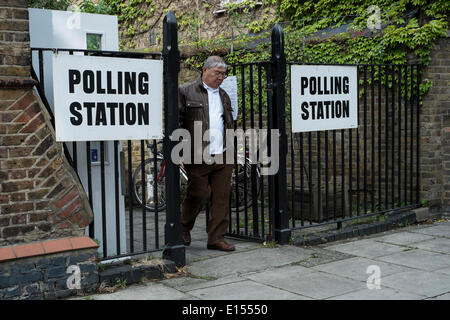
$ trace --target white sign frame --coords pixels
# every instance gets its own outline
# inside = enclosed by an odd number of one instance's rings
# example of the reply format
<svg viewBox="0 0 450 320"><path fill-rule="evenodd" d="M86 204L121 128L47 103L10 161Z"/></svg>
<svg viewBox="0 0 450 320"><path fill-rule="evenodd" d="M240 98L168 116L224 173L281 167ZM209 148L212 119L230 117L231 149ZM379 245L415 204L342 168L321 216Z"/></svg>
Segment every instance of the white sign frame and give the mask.
<svg viewBox="0 0 450 320"><path fill-rule="evenodd" d="M56 141L100 141L158 139L163 138L162 120L163 100L163 61L158 60L72 55L55 52L52 57L53 67L54 106ZM83 89L84 71L91 70L95 76L94 84L95 88L94 93L86 93ZM124 76L126 72L131 76L136 75L136 91L133 95L130 90L125 94ZM80 71L80 83L69 85L69 69ZM147 92L139 90L139 74L148 75L147 79L141 81L149 86ZM98 94L98 71L101 76L101 87L105 93ZM107 73L111 73L109 85L112 89L108 92ZM95 108L89 108L83 103L95 103ZM123 82L121 92L119 94L119 81ZM89 112L92 120L88 125ZM73 122L82 122L74 126ZM69 92L71 86L74 93ZM105 103L99 107L98 103ZM76 78L72 73L72 79ZM144 115L139 118L138 114ZM99 119L103 121L95 121Z"/></svg>
<svg viewBox="0 0 450 320"><path fill-rule="evenodd" d="M358 128L358 70L357 66L322 65L291 65L291 128L292 132L304 132ZM307 83L304 81L307 77Z"/></svg>

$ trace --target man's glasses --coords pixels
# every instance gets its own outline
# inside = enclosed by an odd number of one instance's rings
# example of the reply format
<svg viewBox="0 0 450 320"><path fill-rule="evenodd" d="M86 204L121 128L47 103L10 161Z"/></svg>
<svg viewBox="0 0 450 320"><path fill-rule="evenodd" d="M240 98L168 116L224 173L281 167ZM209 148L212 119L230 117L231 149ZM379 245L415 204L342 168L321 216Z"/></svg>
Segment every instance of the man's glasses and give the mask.
<svg viewBox="0 0 450 320"><path fill-rule="evenodd" d="M221 76L223 79L227 78L228 74L227 76L227 72L224 72L214 71L214 75L217 77Z"/></svg>

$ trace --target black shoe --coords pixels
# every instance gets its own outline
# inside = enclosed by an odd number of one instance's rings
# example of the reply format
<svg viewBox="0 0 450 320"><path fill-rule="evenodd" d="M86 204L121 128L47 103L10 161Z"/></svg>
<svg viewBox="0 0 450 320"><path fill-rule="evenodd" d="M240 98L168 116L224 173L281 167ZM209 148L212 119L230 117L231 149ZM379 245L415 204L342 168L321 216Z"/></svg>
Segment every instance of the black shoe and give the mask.
<svg viewBox="0 0 450 320"><path fill-rule="evenodd" d="M191 243L191 238L190 231L183 231L182 235L183 243L185 246L189 246Z"/></svg>
<svg viewBox="0 0 450 320"><path fill-rule="evenodd" d="M222 241L218 243L213 245L208 244L207 247L207 249L223 251L231 252L229 251L235 251L235 246L233 245L228 244L224 241Z"/></svg>

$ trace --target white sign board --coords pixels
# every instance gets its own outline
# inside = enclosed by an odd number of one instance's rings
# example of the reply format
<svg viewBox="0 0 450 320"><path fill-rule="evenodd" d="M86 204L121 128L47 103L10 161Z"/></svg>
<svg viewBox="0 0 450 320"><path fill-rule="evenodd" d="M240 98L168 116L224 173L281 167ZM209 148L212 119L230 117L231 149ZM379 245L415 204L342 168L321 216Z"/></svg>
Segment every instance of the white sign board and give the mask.
<svg viewBox="0 0 450 320"><path fill-rule="evenodd" d="M236 76L230 76L226 78L225 78L220 86L223 90L224 89L229 96L231 101L231 105L233 110L233 120L237 120L238 114L238 105L237 84L237 80Z"/></svg>
<svg viewBox="0 0 450 320"><path fill-rule="evenodd" d="M357 66L301 65L291 65L291 108L292 132L303 132L352 128L357 128L358 124L358 91Z"/></svg>
<svg viewBox="0 0 450 320"><path fill-rule="evenodd" d="M103 57L83 56L53 53L53 75L56 137L56 141L82 141L154 139L163 137L162 122L163 62L158 60L136 59Z"/></svg>

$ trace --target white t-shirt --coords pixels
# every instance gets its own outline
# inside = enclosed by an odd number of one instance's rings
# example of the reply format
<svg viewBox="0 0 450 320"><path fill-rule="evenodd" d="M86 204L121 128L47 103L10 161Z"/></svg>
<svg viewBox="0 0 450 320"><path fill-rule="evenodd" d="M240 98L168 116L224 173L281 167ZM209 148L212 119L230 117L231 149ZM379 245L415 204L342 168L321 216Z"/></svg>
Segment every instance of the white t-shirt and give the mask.
<svg viewBox="0 0 450 320"><path fill-rule="evenodd" d="M219 88L214 89L209 87L203 82L203 86L207 89L208 95L209 114L210 132L210 154L221 154L224 152L223 143L223 134L224 130L223 117L223 106L221 101L219 92Z"/></svg>

